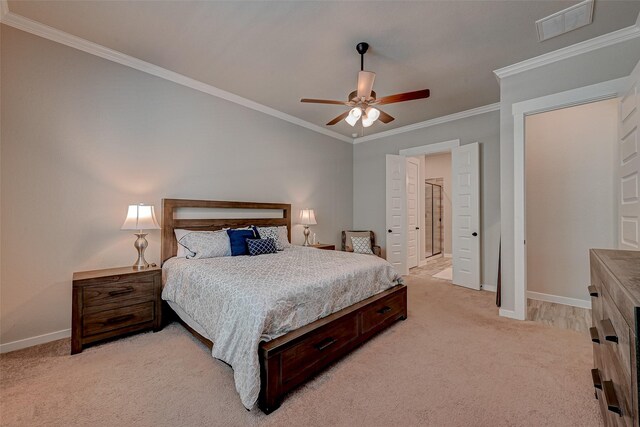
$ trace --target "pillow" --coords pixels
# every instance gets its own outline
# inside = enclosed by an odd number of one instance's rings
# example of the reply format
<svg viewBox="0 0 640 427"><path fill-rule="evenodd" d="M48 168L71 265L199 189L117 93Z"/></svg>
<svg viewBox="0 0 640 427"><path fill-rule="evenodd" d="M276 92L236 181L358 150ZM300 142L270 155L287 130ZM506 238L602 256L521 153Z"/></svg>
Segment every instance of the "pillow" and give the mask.
<svg viewBox="0 0 640 427"><path fill-rule="evenodd" d="M281 245L283 249L286 248L290 247L291 245L289 241L288 232L287 226L278 226L278 241L280 245Z"/></svg>
<svg viewBox="0 0 640 427"><path fill-rule="evenodd" d="M231 256L248 255L247 246L247 239L256 239L256 234L254 229L230 229L225 231L229 236L231 251Z"/></svg>
<svg viewBox="0 0 640 427"><path fill-rule="evenodd" d="M283 250L285 246L280 240L279 231L278 227L257 227L258 234L261 239L265 239L269 238L273 239L276 245L277 250L279 251ZM289 242L285 242L285 244L287 243Z"/></svg>
<svg viewBox="0 0 640 427"><path fill-rule="evenodd" d="M373 254L371 247L371 241L370 236L364 237L359 236L351 237L352 243L353 252L363 254Z"/></svg>
<svg viewBox="0 0 640 427"><path fill-rule="evenodd" d="M181 231L186 231L178 241L179 245L187 251L186 258L191 259L222 257L231 255L230 244L229 238L226 232L222 231L214 231L194 232L186 230Z"/></svg>
<svg viewBox="0 0 640 427"><path fill-rule="evenodd" d="M365 237L369 239L370 239L370 232L368 231L345 231L345 251L349 252L353 252L354 251L352 242L352 238L355 237ZM371 243L369 243L369 248L371 245Z"/></svg>
<svg viewBox="0 0 640 427"><path fill-rule="evenodd" d="M249 255L253 256L267 254L276 253L277 249L275 240L271 238L266 238L262 239L246 239Z"/></svg>

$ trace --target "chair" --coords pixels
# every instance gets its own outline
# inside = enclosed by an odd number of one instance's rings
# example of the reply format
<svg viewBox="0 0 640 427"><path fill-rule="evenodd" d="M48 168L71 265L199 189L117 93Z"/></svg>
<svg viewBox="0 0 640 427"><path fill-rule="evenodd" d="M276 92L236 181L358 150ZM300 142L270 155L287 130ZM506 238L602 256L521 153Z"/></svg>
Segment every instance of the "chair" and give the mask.
<svg viewBox="0 0 640 427"><path fill-rule="evenodd" d="M381 250L380 246L375 245L375 235L373 231L368 231L347 230L342 232L342 244L341 249L342 251L353 252L353 249L351 245L351 237L369 237L371 242L371 247L373 252L376 256L381 257Z"/></svg>

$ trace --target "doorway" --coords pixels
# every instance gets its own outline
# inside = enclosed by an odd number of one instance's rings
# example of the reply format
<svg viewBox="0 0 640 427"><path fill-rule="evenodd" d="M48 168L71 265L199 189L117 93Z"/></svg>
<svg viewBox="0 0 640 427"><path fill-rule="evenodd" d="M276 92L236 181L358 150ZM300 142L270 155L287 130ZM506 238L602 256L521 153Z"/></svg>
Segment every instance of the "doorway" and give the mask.
<svg viewBox="0 0 640 427"><path fill-rule="evenodd" d="M443 178L426 179L424 183L425 198L424 207L424 221L425 225L424 230L424 258L427 259L438 255L442 255L443 251L443 225L442 221L443 217L443 205L442 201L443 193Z"/></svg>

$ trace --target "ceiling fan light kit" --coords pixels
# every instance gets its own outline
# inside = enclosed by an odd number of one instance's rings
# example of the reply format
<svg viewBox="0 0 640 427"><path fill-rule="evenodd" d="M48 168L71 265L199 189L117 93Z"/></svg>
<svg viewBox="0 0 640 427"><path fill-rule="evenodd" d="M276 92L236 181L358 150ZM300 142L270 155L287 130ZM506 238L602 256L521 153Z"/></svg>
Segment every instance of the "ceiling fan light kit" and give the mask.
<svg viewBox="0 0 640 427"><path fill-rule="evenodd" d="M365 42L357 43L356 50L361 56L361 69L358 74L357 90L350 93L346 102L333 100L313 99L303 98L300 102L307 103L314 103L336 105L344 105L352 108L348 111L343 113L327 123L327 126L331 126L343 120L353 127L360 120L363 128L369 127L378 120L386 124L394 120L395 118L373 106L376 106L427 98L430 96L430 90L426 89L377 98L375 91L372 90L376 75L375 73L364 70L364 55L370 46Z"/></svg>

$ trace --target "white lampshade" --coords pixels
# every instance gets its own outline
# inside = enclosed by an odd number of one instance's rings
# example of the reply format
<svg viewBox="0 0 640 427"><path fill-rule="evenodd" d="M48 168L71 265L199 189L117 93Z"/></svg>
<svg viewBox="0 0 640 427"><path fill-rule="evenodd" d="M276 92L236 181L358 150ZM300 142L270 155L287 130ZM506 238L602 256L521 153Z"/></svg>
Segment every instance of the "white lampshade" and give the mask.
<svg viewBox="0 0 640 427"><path fill-rule="evenodd" d="M129 205L127 216L120 230L140 230L159 229L160 227L155 217L154 206L140 204L138 205Z"/></svg>
<svg viewBox="0 0 640 427"><path fill-rule="evenodd" d="M345 118L345 120L349 125L353 127L356 123L358 120L359 119L355 117L350 114Z"/></svg>
<svg viewBox="0 0 640 427"><path fill-rule="evenodd" d="M374 120L373 120L367 116L369 115L364 115L362 118L362 123L363 127L367 128L373 124Z"/></svg>
<svg viewBox="0 0 640 427"><path fill-rule="evenodd" d="M317 224L314 211L313 209L302 209L300 213L300 223L303 225L315 225Z"/></svg>
<svg viewBox="0 0 640 427"><path fill-rule="evenodd" d="M380 115L380 111L377 109L372 107L368 107L366 110L366 114L369 120L370 120L373 122L374 122L378 119Z"/></svg>

